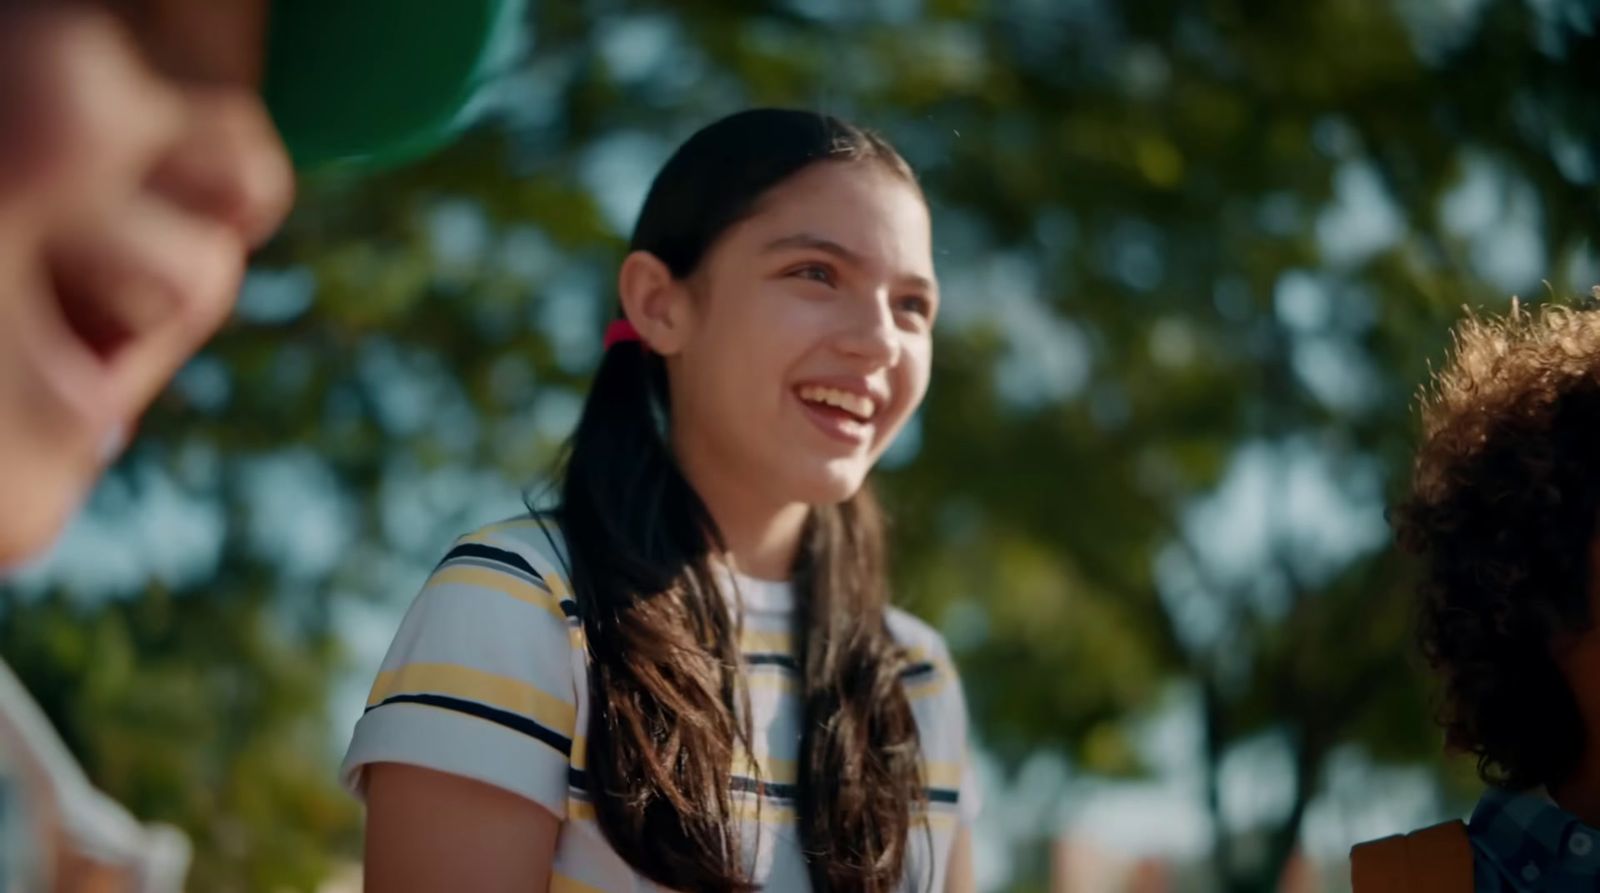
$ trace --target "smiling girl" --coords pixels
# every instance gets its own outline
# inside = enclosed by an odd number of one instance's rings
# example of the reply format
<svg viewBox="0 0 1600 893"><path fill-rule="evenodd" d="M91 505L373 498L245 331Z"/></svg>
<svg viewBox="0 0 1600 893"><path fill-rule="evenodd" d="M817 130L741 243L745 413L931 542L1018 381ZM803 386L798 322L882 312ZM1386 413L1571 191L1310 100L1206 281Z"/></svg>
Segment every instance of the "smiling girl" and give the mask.
<svg viewBox="0 0 1600 893"><path fill-rule="evenodd" d="M882 138L826 115L759 109L730 116L696 133L669 160L651 187L618 278L623 317L607 331L606 349L568 453L555 510L494 525L458 540L415 600L385 661L346 758L345 780L368 801L366 875L371 890L968 890L972 884L966 831L977 807L966 770L966 714L958 679L939 634L889 605L883 525L865 478L927 392L937 296L927 204L907 163Z"/></svg>

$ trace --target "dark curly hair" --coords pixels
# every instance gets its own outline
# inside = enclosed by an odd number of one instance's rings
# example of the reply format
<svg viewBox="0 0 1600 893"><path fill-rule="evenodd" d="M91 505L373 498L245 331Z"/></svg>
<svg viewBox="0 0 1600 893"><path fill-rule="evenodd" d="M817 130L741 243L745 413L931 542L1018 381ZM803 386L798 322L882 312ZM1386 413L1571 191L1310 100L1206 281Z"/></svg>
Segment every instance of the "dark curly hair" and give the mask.
<svg viewBox="0 0 1600 893"><path fill-rule="evenodd" d="M1576 701L1558 662L1562 646L1591 629L1591 550L1600 514L1600 310L1548 304L1532 312L1514 303L1508 315L1486 318L1471 314L1456 327L1448 360L1421 393L1422 442L1416 457L1411 495L1393 514L1400 544L1424 560L1418 632L1422 653L1443 682L1440 718L1449 747L1477 755L1479 774L1486 782L1515 788L1559 784L1572 772L1586 742Z"/></svg>

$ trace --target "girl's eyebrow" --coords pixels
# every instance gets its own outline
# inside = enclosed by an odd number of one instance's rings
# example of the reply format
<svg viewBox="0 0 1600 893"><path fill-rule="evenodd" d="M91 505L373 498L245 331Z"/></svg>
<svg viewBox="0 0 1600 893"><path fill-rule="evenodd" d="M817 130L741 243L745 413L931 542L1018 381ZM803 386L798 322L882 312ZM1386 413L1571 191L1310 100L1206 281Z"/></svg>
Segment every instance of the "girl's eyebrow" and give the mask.
<svg viewBox="0 0 1600 893"><path fill-rule="evenodd" d="M833 240L807 232L801 232L776 239L766 244L762 250L763 254L785 250L800 249L811 249L835 256L842 261L857 268L865 267L865 263L860 254ZM911 274L900 277L906 284L923 290L932 291L934 286L930 280L920 275Z"/></svg>

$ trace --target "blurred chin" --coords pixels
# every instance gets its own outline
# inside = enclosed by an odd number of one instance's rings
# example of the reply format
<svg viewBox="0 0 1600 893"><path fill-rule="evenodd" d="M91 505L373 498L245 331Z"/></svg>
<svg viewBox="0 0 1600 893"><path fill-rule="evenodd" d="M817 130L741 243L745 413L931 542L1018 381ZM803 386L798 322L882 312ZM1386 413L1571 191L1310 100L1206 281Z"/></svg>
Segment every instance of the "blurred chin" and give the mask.
<svg viewBox="0 0 1600 893"><path fill-rule="evenodd" d="M7 511L0 523L0 576L40 557L53 546L92 484L63 463L35 463L7 463L0 473L0 491L9 494Z"/></svg>
<svg viewBox="0 0 1600 893"><path fill-rule="evenodd" d="M25 498L17 504L30 506L32 510L21 510L0 523L0 577L40 557L53 546L77 506L77 501L62 498L57 494L37 494L30 498Z"/></svg>
<svg viewBox="0 0 1600 893"><path fill-rule="evenodd" d="M870 467L866 461L846 461L822 464L794 481L795 492L792 501L813 505L832 505L844 502L853 497L862 487Z"/></svg>

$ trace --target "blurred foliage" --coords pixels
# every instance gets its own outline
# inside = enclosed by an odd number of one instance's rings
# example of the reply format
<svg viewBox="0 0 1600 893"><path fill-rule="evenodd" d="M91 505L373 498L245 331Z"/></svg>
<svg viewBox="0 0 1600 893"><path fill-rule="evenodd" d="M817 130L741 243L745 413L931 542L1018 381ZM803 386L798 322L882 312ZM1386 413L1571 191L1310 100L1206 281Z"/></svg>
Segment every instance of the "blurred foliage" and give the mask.
<svg viewBox="0 0 1600 893"><path fill-rule="evenodd" d="M802 105L851 116L887 132L920 171L933 208L945 299L933 390L909 441L880 476L895 518L899 591L910 606L943 625L959 655L983 743L1010 765L1043 748L1063 752L1080 773L1133 776L1147 769L1133 729L1180 680L1196 691L1211 810L1223 816L1222 763L1241 744L1270 734L1290 753L1290 808L1262 827L1218 827L1212 866L1222 890L1270 890L1336 751L1353 748L1381 764L1440 764L1422 677L1409 654L1409 566L1387 548L1381 506L1402 487L1413 429L1410 398L1462 306L1583 292L1600 273L1596 15L1579 1L1163 0L798 2L735 6L701 2L533 4L528 60L484 96L486 123L446 153L370 179L334 174L308 181L291 225L260 260L235 325L179 379L112 480L138 500L142 481L167 480L190 498L221 507L216 557L176 585L156 568L112 598L86 598L59 574L5 593L0 642L99 782L142 815L179 822L197 837L196 890L309 889L334 855L354 852L356 810L335 791L325 725L350 612L402 606L451 534L505 513L544 472L572 420L611 302L610 279L643 188L676 141L715 116L752 104ZM1454 764L1440 770L1456 798L1471 790Z"/></svg>

